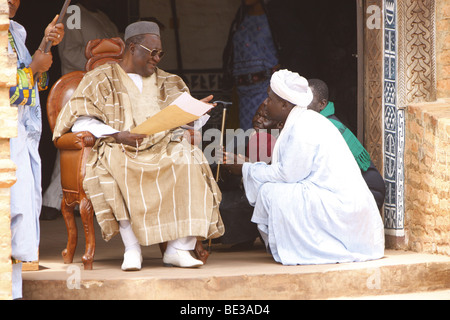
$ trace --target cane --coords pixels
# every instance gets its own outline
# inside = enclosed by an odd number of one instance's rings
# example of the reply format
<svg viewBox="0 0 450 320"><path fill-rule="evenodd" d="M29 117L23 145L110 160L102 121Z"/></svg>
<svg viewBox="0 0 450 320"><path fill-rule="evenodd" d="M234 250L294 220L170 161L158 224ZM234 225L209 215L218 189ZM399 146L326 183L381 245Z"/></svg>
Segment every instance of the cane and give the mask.
<svg viewBox="0 0 450 320"><path fill-rule="evenodd" d="M66 0L62 8L57 21L56 24L58 24L62 22L64 17L65 17L69 4L70 6L71 0ZM44 51L44 53L48 53L50 50L52 46L52 42L50 40L46 45Z"/></svg>
<svg viewBox="0 0 450 320"><path fill-rule="evenodd" d="M213 103L220 103L224 105L222 113L222 119L221 130L220 143L219 147L222 148L223 146L223 138L225 127L226 116L227 108L226 106L233 103L221 101L216 101ZM220 161L218 161L217 165L216 178L216 182L220 181L219 180L220 166ZM208 252L211 252L211 239L212 238L208 239L208 249L207 247Z"/></svg>
<svg viewBox="0 0 450 320"><path fill-rule="evenodd" d="M223 146L223 139L225 122L226 116L226 112L227 110L225 106L224 105L222 116L222 123L221 130L220 143L219 148L222 148ZM217 165L216 178L216 182L220 181L219 180L220 166L220 161L219 159Z"/></svg>
<svg viewBox="0 0 450 320"><path fill-rule="evenodd" d="M59 16L55 25L61 23L63 20L67 12L68 6L70 5L71 1L72 0L65 0L65 2L60 12ZM42 39L41 44L39 47L40 48L43 43L47 42L43 51L43 53L48 53L50 50L53 44L53 42L52 41L46 42L46 40L44 35L43 41ZM39 79L39 78L41 75L41 73L37 73L35 76L35 79Z"/></svg>

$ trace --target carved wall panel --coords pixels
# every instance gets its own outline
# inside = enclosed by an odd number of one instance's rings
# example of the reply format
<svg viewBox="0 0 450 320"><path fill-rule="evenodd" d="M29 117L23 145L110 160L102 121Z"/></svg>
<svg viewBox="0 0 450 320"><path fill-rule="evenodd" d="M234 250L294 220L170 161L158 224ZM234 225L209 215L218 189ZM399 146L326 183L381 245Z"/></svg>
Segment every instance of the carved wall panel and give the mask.
<svg viewBox="0 0 450 320"><path fill-rule="evenodd" d="M375 166L382 172L383 164L383 114L382 110L383 102L383 87L382 83L383 75L383 38L381 24L380 27L369 28L365 27L364 52L364 107L364 144L370 155ZM367 0L364 7L365 21L372 17L373 14L378 14L377 12L368 11L369 7L374 6L380 10L381 15L382 0Z"/></svg>
<svg viewBox="0 0 450 320"><path fill-rule="evenodd" d="M398 89L399 83L398 72L399 68L398 63L398 54L399 50L398 43L398 1L392 0L384 0L384 2L383 57L384 66L383 71L383 103L384 125L384 176L386 188L386 194L384 208L384 213L385 233L390 236L404 237L404 169L403 165L404 143L404 110L399 106L398 99Z"/></svg>
<svg viewBox="0 0 450 320"><path fill-rule="evenodd" d="M383 135L383 159L384 177L386 185L386 194L384 210L385 235L400 238L404 237L405 205L405 165L404 161L405 141L405 109L411 102L424 102L436 100L435 33L435 0L383 0L383 118L384 122Z"/></svg>
<svg viewBox="0 0 450 320"><path fill-rule="evenodd" d="M398 2L398 29L399 33L398 37L399 51L398 58L399 62L399 104L403 107L412 102L427 102L436 100L436 71L435 48L435 33L436 7L435 0L403 0Z"/></svg>

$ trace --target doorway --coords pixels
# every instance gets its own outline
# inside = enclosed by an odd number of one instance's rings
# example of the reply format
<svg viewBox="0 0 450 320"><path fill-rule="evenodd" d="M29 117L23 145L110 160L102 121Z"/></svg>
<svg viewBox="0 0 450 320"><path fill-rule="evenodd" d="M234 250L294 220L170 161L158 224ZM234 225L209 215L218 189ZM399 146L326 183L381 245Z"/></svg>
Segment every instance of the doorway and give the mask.
<svg viewBox="0 0 450 320"><path fill-rule="evenodd" d="M272 11L275 18L272 22L278 40L284 49L282 60L287 68L307 78L318 78L326 82L329 88L329 100L335 103L337 117L356 135L358 128L358 98L358 56L357 9L355 0L342 0L338 1L328 0L304 1L278 0L269 2L268 8Z"/></svg>

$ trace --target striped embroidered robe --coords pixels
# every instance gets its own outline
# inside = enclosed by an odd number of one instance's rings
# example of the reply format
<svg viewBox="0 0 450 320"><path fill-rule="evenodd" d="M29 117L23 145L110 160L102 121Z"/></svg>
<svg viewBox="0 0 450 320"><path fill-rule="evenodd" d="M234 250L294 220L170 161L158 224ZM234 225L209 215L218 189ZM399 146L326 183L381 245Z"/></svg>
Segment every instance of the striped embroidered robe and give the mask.
<svg viewBox="0 0 450 320"><path fill-rule="evenodd" d="M215 181L208 163L201 150L182 139L182 128L154 134L146 138L138 149L115 143L112 138L98 138L87 161L84 188L92 203L103 237L107 241L119 232L118 220L130 220L133 230L141 245L150 245L189 236L196 236L202 239L216 238L224 234L224 228L219 212L221 193ZM180 77L157 69L152 77L143 79L144 85L142 94L118 63L101 66L86 74L70 100L60 112L54 131L54 140L70 130L77 118L81 116L95 117L118 131L129 130L138 125L157 112L167 106L182 93L189 90Z"/></svg>

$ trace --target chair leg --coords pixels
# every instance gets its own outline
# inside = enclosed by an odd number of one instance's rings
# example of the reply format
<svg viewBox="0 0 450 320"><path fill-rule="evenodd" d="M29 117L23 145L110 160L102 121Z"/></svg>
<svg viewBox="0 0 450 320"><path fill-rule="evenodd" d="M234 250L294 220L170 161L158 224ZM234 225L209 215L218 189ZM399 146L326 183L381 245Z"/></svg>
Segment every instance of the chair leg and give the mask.
<svg viewBox="0 0 450 320"><path fill-rule="evenodd" d="M65 196L63 196L61 207L61 211L63 215L65 222L68 235L68 239L66 247L62 252L63 260L65 264L69 264L73 262L73 258L75 253L75 251L77 244L77 238L78 232L76 223L74 215L74 205L72 206L67 205L65 200Z"/></svg>
<svg viewBox="0 0 450 320"><path fill-rule="evenodd" d="M86 242L85 253L82 259L85 270L93 270L93 263L95 252L95 233L93 221L94 219L94 212L91 201L86 198L83 198L80 203L80 213L84 229L85 236Z"/></svg>

